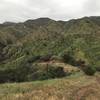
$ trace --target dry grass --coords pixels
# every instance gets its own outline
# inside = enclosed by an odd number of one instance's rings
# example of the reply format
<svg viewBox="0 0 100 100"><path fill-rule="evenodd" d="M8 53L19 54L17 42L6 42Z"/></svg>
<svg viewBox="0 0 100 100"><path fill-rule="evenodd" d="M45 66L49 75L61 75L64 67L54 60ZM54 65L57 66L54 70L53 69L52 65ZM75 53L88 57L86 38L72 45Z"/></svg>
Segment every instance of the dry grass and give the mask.
<svg viewBox="0 0 100 100"><path fill-rule="evenodd" d="M35 64L43 67L44 66L50 65L51 66L59 67L63 67L65 72L79 72L81 70L79 68L68 64L66 64L62 62L58 61L59 62L55 61L51 61L49 62L45 62L35 63Z"/></svg>
<svg viewBox="0 0 100 100"><path fill-rule="evenodd" d="M1 84L0 87L0 100L100 100L100 74L96 74L95 76L87 76L82 73L77 73L77 74L64 78L60 79L56 79L43 81L30 82L22 83L6 84Z"/></svg>

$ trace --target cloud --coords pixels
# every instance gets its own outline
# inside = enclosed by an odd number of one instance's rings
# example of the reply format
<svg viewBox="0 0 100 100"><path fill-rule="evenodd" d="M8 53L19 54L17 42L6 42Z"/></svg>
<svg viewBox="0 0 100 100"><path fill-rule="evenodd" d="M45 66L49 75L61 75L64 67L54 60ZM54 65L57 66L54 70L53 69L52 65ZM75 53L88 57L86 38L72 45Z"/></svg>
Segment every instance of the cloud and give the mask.
<svg viewBox="0 0 100 100"><path fill-rule="evenodd" d="M84 16L91 16L100 15L100 1L98 0L0 0L0 22L9 21L16 21L14 22L23 21L29 19L33 19L41 17L49 17L56 20L67 20L72 18L76 18Z"/></svg>
<svg viewBox="0 0 100 100"><path fill-rule="evenodd" d="M100 15L100 0L87 0L86 4L84 6L85 10L83 11L89 15Z"/></svg>

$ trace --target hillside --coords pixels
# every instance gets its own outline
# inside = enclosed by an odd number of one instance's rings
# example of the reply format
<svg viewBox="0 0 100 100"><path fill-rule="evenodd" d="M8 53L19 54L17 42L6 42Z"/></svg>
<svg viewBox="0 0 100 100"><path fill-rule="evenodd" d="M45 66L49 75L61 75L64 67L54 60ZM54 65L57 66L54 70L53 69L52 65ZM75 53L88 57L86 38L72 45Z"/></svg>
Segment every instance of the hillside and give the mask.
<svg viewBox="0 0 100 100"><path fill-rule="evenodd" d="M87 76L81 73L76 73L78 74L74 74L69 77L66 77L61 79L57 79L41 81L29 82L23 83L3 84L0 85L0 100L100 100L100 73L96 73L96 75L91 77L92 76Z"/></svg>
<svg viewBox="0 0 100 100"><path fill-rule="evenodd" d="M100 17L86 17L79 19L75 19L68 21L55 21L51 19L47 18L41 18L33 20L29 20L25 22L21 23L16 23L8 22L1 24L0 25L0 82L16 82L25 81L38 80L32 78L37 76L37 74L32 74L39 71L39 75L41 75L41 69L39 70L40 67L36 64L33 63L52 61L52 59L62 59L62 56L66 54L72 58L76 63L72 64L74 63L71 61L67 61L68 64L75 66L79 66L82 65L78 62L84 62L86 65L89 64L96 67L97 70L100 70Z"/></svg>

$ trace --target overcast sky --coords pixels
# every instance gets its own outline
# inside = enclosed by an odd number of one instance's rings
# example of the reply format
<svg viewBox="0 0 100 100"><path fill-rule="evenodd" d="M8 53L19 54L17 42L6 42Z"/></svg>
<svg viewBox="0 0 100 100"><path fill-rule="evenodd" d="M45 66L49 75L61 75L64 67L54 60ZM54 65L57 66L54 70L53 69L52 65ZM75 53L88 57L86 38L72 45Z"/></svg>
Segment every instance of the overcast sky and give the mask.
<svg viewBox="0 0 100 100"><path fill-rule="evenodd" d="M24 21L28 19L33 19L41 17L47 17L57 20L68 20L74 18L79 18L85 16L99 16L100 14L100 0L0 0L0 23L7 21L13 21L15 22Z"/></svg>

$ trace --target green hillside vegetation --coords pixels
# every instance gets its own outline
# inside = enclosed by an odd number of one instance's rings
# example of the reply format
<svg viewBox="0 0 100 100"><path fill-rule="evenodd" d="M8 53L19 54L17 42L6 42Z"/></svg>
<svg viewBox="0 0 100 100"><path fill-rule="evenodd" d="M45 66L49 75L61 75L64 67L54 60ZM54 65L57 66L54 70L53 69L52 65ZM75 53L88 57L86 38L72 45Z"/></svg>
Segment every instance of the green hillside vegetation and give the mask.
<svg viewBox="0 0 100 100"><path fill-rule="evenodd" d="M65 63L78 67L84 71L84 67L89 66L90 66L89 69L100 71L100 17L86 17L79 19L75 19L68 21L55 21L51 19L47 18L41 18L34 20L29 20L25 22L21 23L12 23L8 22L3 24L0 24L0 82L17 82L28 81L45 79L54 78L59 76L63 73L64 74L60 76L64 76L72 74L64 71L63 67L60 68L61 73L59 73L59 75L48 75L48 73L50 74L53 72L55 74L55 70L59 71L59 66L56 66L56 70L55 66L49 65L48 69L45 68L45 71L43 71L43 67L39 66L36 63L34 66L34 63L44 62L48 62L53 60L57 60L62 61L60 62ZM48 71L49 68L53 70L49 73Z"/></svg>

